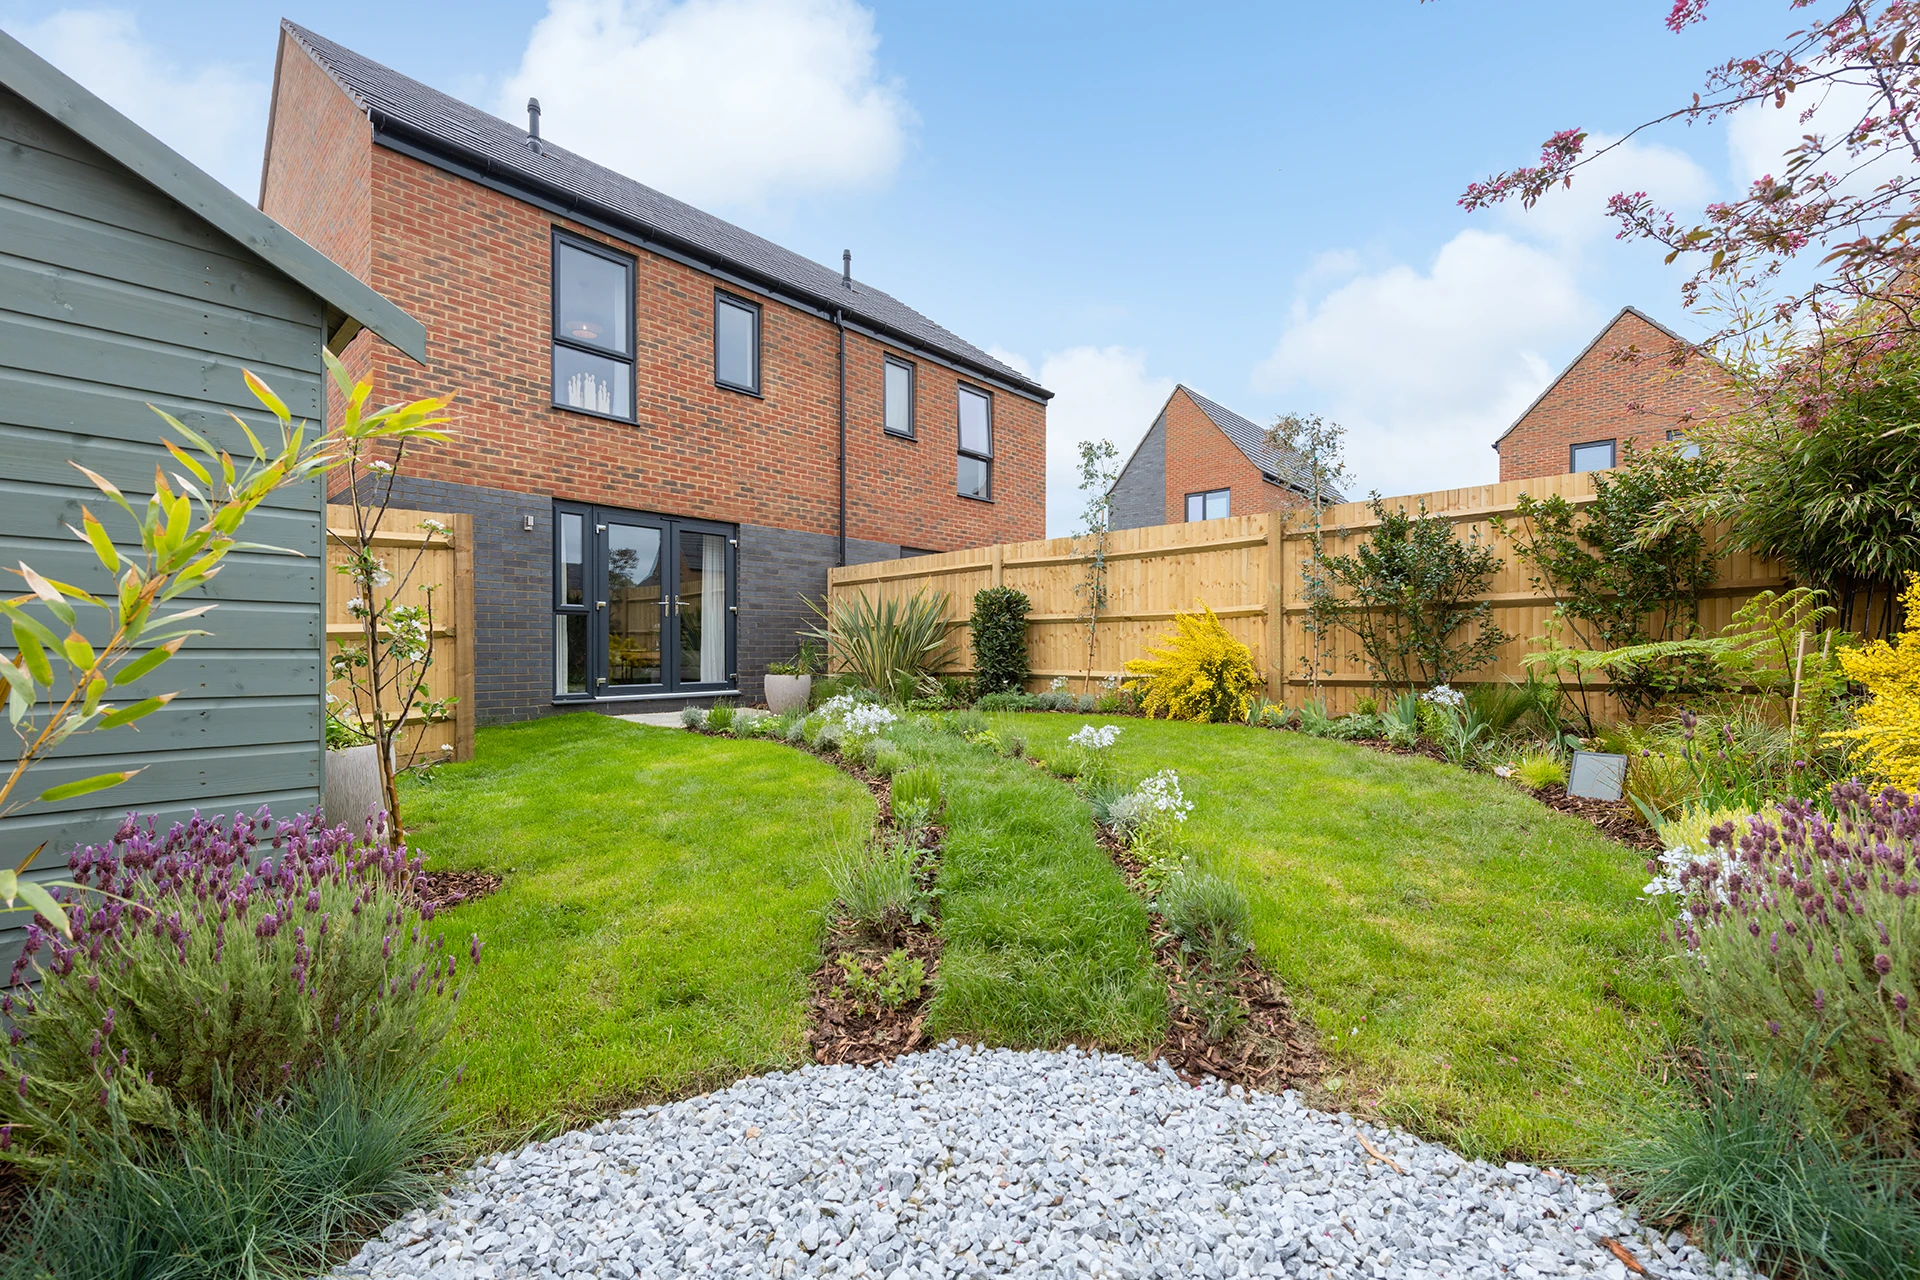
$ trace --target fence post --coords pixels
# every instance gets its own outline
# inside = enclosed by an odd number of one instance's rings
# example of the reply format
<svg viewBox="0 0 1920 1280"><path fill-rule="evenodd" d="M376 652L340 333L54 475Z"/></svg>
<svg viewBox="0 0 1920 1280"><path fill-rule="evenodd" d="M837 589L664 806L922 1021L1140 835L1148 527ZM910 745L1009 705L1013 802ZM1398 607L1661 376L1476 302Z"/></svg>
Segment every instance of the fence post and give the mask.
<svg viewBox="0 0 1920 1280"><path fill-rule="evenodd" d="M996 588L1004 586L1004 544L995 544L992 548L991 560L992 572L992 580L991 585Z"/></svg>
<svg viewBox="0 0 1920 1280"><path fill-rule="evenodd" d="M457 697L454 721L454 760L463 761L473 759L476 708L474 701L474 611L473 517L469 514L454 514L453 519L454 556L453 589L454 611L454 692Z"/></svg>
<svg viewBox="0 0 1920 1280"><path fill-rule="evenodd" d="M1288 515L1282 511L1268 512L1268 539L1266 552L1268 584L1266 595L1269 670L1267 679L1269 700L1284 703L1286 682L1286 656L1285 535L1290 522Z"/></svg>

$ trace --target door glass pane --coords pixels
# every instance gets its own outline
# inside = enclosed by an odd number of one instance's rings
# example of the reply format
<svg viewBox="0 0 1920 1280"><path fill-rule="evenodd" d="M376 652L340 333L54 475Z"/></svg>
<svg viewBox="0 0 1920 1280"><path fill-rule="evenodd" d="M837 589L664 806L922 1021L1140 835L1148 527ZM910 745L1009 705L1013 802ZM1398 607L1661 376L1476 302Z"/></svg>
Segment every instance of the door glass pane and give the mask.
<svg viewBox="0 0 1920 1280"><path fill-rule="evenodd" d="M559 249L559 281L558 336L625 355L627 351L627 268L622 264L564 244Z"/></svg>
<svg viewBox="0 0 1920 1280"><path fill-rule="evenodd" d="M991 456L991 442L989 402L986 396L963 387L959 391L959 447L961 451L987 457Z"/></svg>
<svg viewBox="0 0 1920 1280"><path fill-rule="evenodd" d="M752 390L758 390L755 376L757 312L752 308L716 298L716 377L719 382L730 386Z"/></svg>
<svg viewBox="0 0 1920 1280"><path fill-rule="evenodd" d="M607 525L608 633L608 683L615 686L662 683L661 610L661 530L651 527L614 523Z"/></svg>
<svg viewBox="0 0 1920 1280"><path fill-rule="evenodd" d="M622 418L631 417L630 394L631 365L556 344L554 348L554 399L557 404Z"/></svg>
<svg viewBox="0 0 1920 1280"><path fill-rule="evenodd" d="M569 605L584 604L583 549L583 516L578 513L562 513L559 518L559 556L561 580L561 603Z"/></svg>
<svg viewBox="0 0 1920 1280"><path fill-rule="evenodd" d="M678 617L680 656L680 683L723 683L727 680L726 649L727 617L726 540L722 535L682 532L679 539L681 557Z"/></svg>
<svg viewBox="0 0 1920 1280"><path fill-rule="evenodd" d="M913 370L904 364L888 361L884 364L885 384L884 427L887 432L910 437L913 433L912 407Z"/></svg>
<svg viewBox="0 0 1920 1280"><path fill-rule="evenodd" d="M1230 490L1210 491L1206 496L1205 508L1207 519L1224 518L1230 514Z"/></svg>
<svg viewBox="0 0 1920 1280"><path fill-rule="evenodd" d="M587 631L588 617L583 614L556 614L555 619L555 691L559 694L577 694L587 692Z"/></svg>
<svg viewBox="0 0 1920 1280"><path fill-rule="evenodd" d="M988 487L989 483L988 462L961 454L958 458L958 479L957 488L960 495L983 499L989 497Z"/></svg>

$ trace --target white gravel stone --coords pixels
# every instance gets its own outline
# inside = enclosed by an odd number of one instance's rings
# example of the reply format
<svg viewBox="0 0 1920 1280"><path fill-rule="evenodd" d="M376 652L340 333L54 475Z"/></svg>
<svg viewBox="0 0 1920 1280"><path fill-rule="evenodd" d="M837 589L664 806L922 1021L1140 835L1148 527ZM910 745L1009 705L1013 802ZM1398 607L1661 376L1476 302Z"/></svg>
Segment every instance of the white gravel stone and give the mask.
<svg viewBox="0 0 1920 1280"><path fill-rule="evenodd" d="M1739 1274L1685 1244L1641 1227L1601 1184L1526 1165L1469 1161L1444 1147L1303 1106L1296 1097L1184 1084L1170 1069L1103 1053L990 1051L951 1043L880 1068L818 1067L754 1078L701 1098L649 1109L479 1162L434 1209L393 1224L334 1275L382 1280L513 1280L524 1277L838 1276L937 1280L981 1276L1241 1277L1626 1277L1626 1269L1600 1242L1619 1238L1652 1275L1682 1280ZM1370 1158L1360 1135L1405 1173Z"/></svg>

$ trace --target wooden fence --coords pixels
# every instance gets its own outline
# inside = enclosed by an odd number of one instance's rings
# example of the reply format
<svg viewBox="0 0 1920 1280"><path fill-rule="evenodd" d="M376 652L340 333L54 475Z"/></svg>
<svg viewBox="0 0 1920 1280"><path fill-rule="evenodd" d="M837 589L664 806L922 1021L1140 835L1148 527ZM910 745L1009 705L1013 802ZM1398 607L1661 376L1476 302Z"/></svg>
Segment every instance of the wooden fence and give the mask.
<svg viewBox="0 0 1920 1280"><path fill-rule="evenodd" d="M1025 591L1032 604L1028 640L1035 690L1062 676L1078 692L1091 664L1093 682L1122 674L1125 660L1140 657L1168 629L1174 614L1205 602L1252 652L1268 678L1268 696L1297 706L1313 692L1301 659L1311 652L1303 601L1304 569L1311 559L1309 516L1293 511L1117 531L1108 538L1108 602L1093 633L1090 665L1084 596L1074 589L1086 579L1087 545L1070 538L1023 542L833 569L828 577L830 598L856 593L902 598L924 588L946 592L954 645L949 671L970 673L972 661L965 624L977 589L1004 584ZM1518 496L1559 494L1579 508L1594 500L1591 474L1574 474L1390 498L1386 504L1447 516L1460 538L1476 537L1503 561L1483 597L1493 602L1492 621L1515 638L1501 647L1497 660L1462 679L1461 684L1525 677L1523 660L1553 611L1554 599L1536 589L1491 518L1512 515ZM1709 632L1725 625L1739 606L1761 590L1782 588L1787 582L1777 562L1733 553L1720 560L1718 579L1701 603L1700 622ZM1349 711L1373 683L1350 633L1341 632L1333 642L1334 658L1318 689L1333 712ZM1329 555L1351 552L1377 524L1366 502L1330 506L1323 514L1323 539Z"/></svg>
<svg viewBox="0 0 1920 1280"><path fill-rule="evenodd" d="M377 527L372 543L381 562L396 578L388 592L399 591L400 604L419 604L426 598L420 587L431 587L433 662L428 672L426 696L433 699L454 698L453 719L428 726L417 712L410 719L415 732L401 741L397 754L403 764L417 746L417 761L472 759L474 736L474 664L472 516L388 509ZM347 547L354 535L351 508L336 505L328 507L326 635L329 655L341 644L361 639L364 623L350 614L347 604L355 592L349 577L336 570L347 561ZM445 534L421 529L423 521L436 520L450 531ZM350 699L343 682L333 682L328 691L343 699ZM389 696L386 709L395 710L398 702ZM411 580L400 581L412 566Z"/></svg>

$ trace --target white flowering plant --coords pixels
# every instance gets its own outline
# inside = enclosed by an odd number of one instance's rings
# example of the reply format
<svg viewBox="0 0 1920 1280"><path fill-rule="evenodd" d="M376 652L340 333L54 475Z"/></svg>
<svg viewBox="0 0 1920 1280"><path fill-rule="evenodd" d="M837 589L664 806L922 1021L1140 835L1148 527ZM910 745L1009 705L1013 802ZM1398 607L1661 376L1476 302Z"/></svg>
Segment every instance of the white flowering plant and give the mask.
<svg viewBox="0 0 1920 1280"><path fill-rule="evenodd" d="M1096 727L1088 723L1067 738L1068 745L1077 749L1080 755L1076 775L1085 787L1099 787L1111 784L1114 770L1112 750L1122 729L1114 724Z"/></svg>
<svg viewBox="0 0 1920 1280"><path fill-rule="evenodd" d="M1183 827L1195 806L1185 796L1176 771L1164 769L1137 784L1123 808L1130 829L1127 837L1131 850L1143 861L1149 882L1158 882L1191 866L1192 860L1182 847Z"/></svg>
<svg viewBox="0 0 1920 1280"><path fill-rule="evenodd" d="M1458 709L1466 704L1465 693L1454 689L1448 684L1443 683L1429 689L1421 695L1421 701L1431 705L1449 709Z"/></svg>

